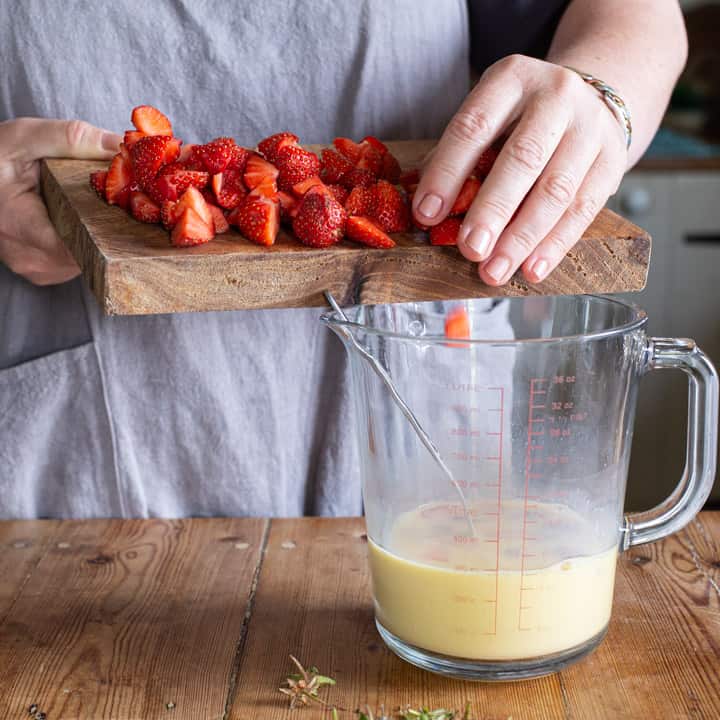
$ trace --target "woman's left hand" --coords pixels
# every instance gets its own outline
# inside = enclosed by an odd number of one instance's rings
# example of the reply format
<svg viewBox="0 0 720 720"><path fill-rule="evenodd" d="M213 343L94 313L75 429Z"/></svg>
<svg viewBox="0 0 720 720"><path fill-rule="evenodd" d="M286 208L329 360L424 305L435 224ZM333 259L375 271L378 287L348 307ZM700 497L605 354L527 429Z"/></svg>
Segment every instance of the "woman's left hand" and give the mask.
<svg viewBox="0 0 720 720"><path fill-rule="evenodd" d="M623 129L600 95L575 73L556 64L514 54L495 63L484 74L450 122L424 170L412 204L415 217L421 224L436 225L447 215L463 183L472 172L482 152L513 126L491 171L481 187L464 220L458 238L458 247L465 257L480 264L479 275L489 285L504 285L521 265L529 282L540 282L560 263L618 186L627 167L628 159Z"/></svg>

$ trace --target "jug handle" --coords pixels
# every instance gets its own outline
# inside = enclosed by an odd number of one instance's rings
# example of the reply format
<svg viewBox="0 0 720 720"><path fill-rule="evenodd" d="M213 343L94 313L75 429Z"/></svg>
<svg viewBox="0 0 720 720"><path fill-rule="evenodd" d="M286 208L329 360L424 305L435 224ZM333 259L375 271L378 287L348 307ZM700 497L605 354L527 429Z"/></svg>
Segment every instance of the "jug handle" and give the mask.
<svg viewBox="0 0 720 720"><path fill-rule="evenodd" d="M659 369L680 369L689 376L686 464L682 477L672 494L662 503L650 510L625 515L622 531L621 549L658 540L681 529L700 511L711 491L715 479L718 425L718 375L712 363L692 339L649 338L647 342L647 357L646 370Z"/></svg>

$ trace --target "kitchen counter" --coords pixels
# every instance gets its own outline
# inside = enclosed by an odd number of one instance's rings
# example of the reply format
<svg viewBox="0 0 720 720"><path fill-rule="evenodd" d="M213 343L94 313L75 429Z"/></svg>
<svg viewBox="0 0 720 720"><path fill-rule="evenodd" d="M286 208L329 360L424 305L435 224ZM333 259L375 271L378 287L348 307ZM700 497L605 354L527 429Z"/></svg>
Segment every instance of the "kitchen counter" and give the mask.
<svg viewBox="0 0 720 720"><path fill-rule="evenodd" d="M662 542L636 549L620 557L613 617L607 639L595 654L560 674L523 683L473 684L436 677L405 664L386 650L373 625L364 526L361 519L218 519L123 521L44 521L0 523L0 718L29 718L28 707L33 704L50 719L268 720L330 718L319 706L291 710L277 688L290 671L289 653L338 680L322 697L347 709L384 704L387 710L406 703L459 708L471 700L474 718L523 720L565 718L720 718L720 513L704 513L686 529ZM356 718L352 712L340 712L340 718Z"/></svg>

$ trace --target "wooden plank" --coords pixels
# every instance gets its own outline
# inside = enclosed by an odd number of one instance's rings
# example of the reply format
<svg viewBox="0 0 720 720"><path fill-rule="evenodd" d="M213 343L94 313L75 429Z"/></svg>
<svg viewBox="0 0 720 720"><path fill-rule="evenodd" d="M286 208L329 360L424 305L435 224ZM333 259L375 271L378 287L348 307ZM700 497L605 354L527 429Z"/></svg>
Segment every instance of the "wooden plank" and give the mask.
<svg viewBox="0 0 720 720"><path fill-rule="evenodd" d="M185 250L169 246L168 233L160 227L137 223L122 210L102 203L88 186L88 173L105 165L93 161L49 160L42 164L41 183L51 220L77 260L86 279L106 314L138 314L276 307L324 306L323 290L330 289L344 305L474 297L606 293L641 290L645 285L650 255L650 238L643 230L605 209L556 271L545 282L532 287L518 275L502 289L486 286L478 279L475 265L465 260L455 248L429 246L425 233L410 233L394 236L399 246L389 250L371 250L346 242L322 251L307 248L282 232L275 246L265 249L245 240L234 230L206 245ZM409 141L390 144L404 167L417 166L434 143L430 141Z"/></svg>
<svg viewBox="0 0 720 720"><path fill-rule="evenodd" d="M256 519L237 520L139 521L65 521L45 556L40 560L0 628L0 717L26 717L29 705L35 702L50 720L97 720L101 718L129 719L170 717L174 720L212 720L223 717L228 690L236 671L236 660L254 575L259 561L267 521Z"/></svg>
<svg viewBox="0 0 720 720"><path fill-rule="evenodd" d="M288 657L291 652L308 665L314 664L338 681L327 695L330 701L350 710L368 704L388 709L408 703L459 708L471 699L477 717L497 719L549 720L566 717L558 675L522 683L480 684L445 679L413 667L397 658L385 647L374 626L364 534L364 522L360 519L302 519L298 520L273 520L236 688L228 720L295 718L298 711L291 711L277 688L292 669ZM321 712L307 711L308 718L322 717Z"/></svg>

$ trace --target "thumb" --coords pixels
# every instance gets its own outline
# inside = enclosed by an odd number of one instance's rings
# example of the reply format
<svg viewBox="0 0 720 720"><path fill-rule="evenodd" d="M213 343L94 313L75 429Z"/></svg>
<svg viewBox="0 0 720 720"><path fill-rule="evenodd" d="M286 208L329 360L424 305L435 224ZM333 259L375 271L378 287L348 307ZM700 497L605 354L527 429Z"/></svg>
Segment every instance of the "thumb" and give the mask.
<svg viewBox="0 0 720 720"><path fill-rule="evenodd" d="M118 152L122 137L115 133L99 128L81 120L51 120L36 118L22 118L15 122L16 139L19 146L24 148L26 154L33 160L45 157L58 158L91 159L108 159Z"/></svg>

